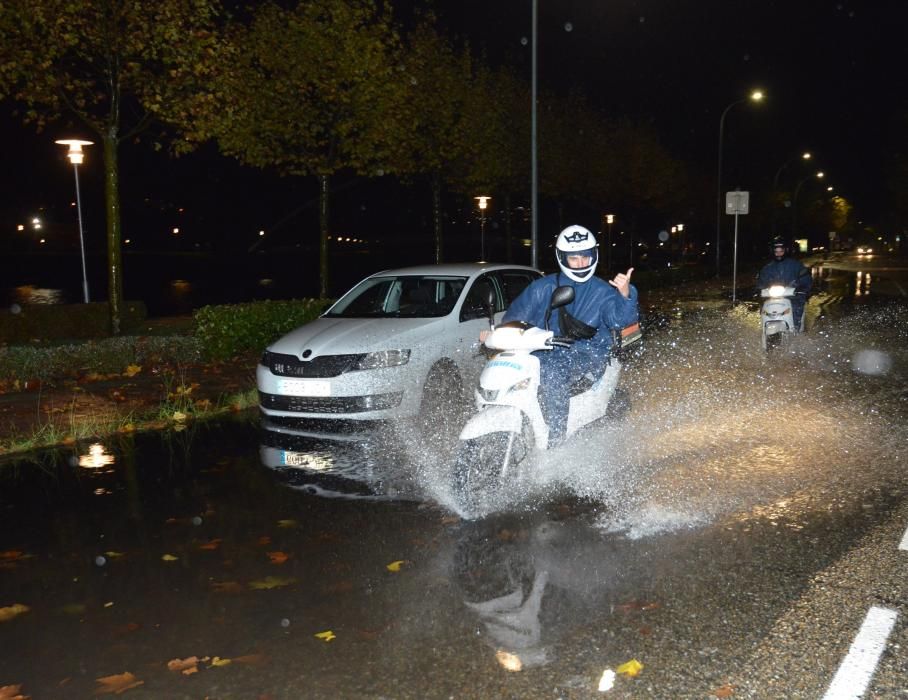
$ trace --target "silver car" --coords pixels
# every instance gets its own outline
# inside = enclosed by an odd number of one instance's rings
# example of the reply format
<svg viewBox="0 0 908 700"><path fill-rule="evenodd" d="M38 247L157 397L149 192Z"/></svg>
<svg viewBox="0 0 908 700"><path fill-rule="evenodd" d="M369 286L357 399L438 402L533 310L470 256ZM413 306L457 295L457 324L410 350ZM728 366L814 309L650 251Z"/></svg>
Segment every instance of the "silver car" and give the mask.
<svg viewBox="0 0 908 700"><path fill-rule="evenodd" d="M285 335L267 348L256 371L260 405L267 427L297 427L313 420L364 421L407 418L419 415L422 423L440 425L450 407L466 404L485 361L478 339L481 330L488 328L487 303L489 289L494 293L496 320L523 289L542 274L533 268L508 264L468 263L419 266L379 272L361 281L317 319Z"/></svg>

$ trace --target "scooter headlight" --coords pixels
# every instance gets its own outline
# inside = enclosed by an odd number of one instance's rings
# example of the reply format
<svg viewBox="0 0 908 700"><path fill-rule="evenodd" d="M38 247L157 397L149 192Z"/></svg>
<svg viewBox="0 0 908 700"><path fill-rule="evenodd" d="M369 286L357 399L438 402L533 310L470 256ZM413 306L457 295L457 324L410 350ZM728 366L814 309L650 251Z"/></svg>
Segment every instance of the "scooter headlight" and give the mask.
<svg viewBox="0 0 908 700"><path fill-rule="evenodd" d="M782 285L772 285L769 289L769 295L773 297L779 297L784 296L785 292L785 287Z"/></svg>

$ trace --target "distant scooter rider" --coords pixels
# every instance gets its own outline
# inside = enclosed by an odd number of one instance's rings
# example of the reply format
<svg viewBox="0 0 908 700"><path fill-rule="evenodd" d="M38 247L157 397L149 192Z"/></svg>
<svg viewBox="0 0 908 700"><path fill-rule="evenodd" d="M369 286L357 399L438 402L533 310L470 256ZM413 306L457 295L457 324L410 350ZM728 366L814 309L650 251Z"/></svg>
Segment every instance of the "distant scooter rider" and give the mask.
<svg viewBox="0 0 908 700"><path fill-rule="evenodd" d="M502 321L522 321L544 329L552 293L557 286L570 285L575 289L574 302L553 312L548 326L556 336L572 337L575 341L570 348L556 347L550 351L536 353L540 361L540 402L544 418L550 430L549 445L554 447L563 440L566 433L571 384L589 374L599 377L604 371L612 342L612 329L621 329L638 321L637 289L629 283L634 268L618 274L607 283L594 275L598 260L598 244L592 232L582 226L572 225L561 231L556 240L556 259L561 272L548 275L533 282L513 301Z"/></svg>
<svg viewBox="0 0 908 700"><path fill-rule="evenodd" d="M796 294L791 300L794 326L796 331L801 331L804 308L808 295L812 287L812 277L810 271L798 260L787 256L788 248L784 238L777 236L772 239L771 248L775 258L765 265L758 275L757 286L760 291L772 285L781 285L795 288Z"/></svg>

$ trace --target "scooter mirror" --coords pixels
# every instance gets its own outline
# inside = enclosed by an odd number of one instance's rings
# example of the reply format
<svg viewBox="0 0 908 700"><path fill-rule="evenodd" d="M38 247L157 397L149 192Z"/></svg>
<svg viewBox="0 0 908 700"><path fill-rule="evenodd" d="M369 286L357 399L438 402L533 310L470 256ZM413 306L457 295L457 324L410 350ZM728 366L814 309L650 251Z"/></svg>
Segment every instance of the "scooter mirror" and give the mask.
<svg viewBox="0 0 908 700"><path fill-rule="evenodd" d="M494 317L496 298L496 294L494 289L490 284L487 290L487 294L485 300L485 306L488 317L489 318L490 326L494 327Z"/></svg>
<svg viewBox="0 0 908 700"><path fill-rule="evenodd" d="M574 288L570 286L558 286L553 292L550 304L550 308L553 309L570 304L574 300L575 292Z"/></svg>

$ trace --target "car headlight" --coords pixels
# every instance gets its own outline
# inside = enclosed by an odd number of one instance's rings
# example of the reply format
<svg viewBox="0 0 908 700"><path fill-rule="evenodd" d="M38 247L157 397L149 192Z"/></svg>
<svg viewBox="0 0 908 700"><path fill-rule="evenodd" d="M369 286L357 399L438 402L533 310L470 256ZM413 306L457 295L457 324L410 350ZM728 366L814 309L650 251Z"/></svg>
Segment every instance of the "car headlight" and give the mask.
<svg viewBox="0 0 908 700"><path fill-rule="evenodd" d="M411 350L407 349L405 350L389 350L367 353L354 365L353 369L358 370L367 370L392 367L406 364L409 360Z"/></svg>

